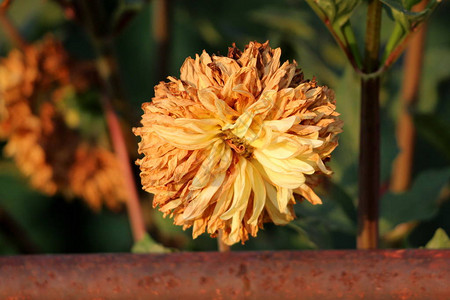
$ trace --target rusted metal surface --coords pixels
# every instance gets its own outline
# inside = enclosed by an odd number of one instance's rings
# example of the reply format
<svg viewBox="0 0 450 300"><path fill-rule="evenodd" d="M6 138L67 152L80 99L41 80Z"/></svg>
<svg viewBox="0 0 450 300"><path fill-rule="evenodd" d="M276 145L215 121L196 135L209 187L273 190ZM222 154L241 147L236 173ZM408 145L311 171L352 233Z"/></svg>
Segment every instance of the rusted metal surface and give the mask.
<svg viewBox="0 0 450 300"><path fill-rule="evenodd" d="M33 256L0 257L0 299L274 299L450 299L450 250L381 250L365 251L347 250L345 251L288 251L264 252L196 253L183 253L164 255L143 255L121 254Z"/></svg>

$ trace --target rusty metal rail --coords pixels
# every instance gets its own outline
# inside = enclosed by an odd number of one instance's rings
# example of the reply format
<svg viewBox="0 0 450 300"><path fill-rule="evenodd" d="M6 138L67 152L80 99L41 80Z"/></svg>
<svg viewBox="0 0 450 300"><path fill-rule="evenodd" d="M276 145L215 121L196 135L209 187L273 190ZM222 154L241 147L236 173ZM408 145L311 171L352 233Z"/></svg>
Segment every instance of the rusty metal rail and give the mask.
<svg viewBox="0 0 450 300"><path fill-rule="evenodd" d="M89 255L52 255L0 257L0 299L273 299L450 299L450 250L384 250L364 251L350 250L338 251L288 251L266 252L198 253L181 253L164 255L103 254Z"/></svg>

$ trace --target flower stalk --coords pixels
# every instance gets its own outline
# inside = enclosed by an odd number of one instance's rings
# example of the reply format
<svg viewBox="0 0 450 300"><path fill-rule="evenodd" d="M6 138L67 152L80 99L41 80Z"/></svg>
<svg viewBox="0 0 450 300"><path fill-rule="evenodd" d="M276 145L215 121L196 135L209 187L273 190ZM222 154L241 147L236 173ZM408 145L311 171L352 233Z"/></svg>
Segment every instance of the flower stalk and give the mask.
<svg viewBox="0 0 450 300"><path fill-rule="evenodd" d="M164 80L168 73L168 66L170 51L170 24L171 0L154 0L153 27L153 34L156 42L157 58L158 56L157 64L155 72L156 77L158 81Z"/></svg>
<svg viewBox="0 0 450 300"><path fill-rule="evenodd" d="M380 163L380 139L379 106L380 77L361 78L361 109L359 173L358 227L357 246L358 249L374 249L378 247L378 213L379 209ZM365 47L364 72L369 73L376 71L378 67L379 63L378 57L380 46L381 10L381 2L377 0L370 0L368 7Z"/></svg>
<svg viewBox="0 0 450 300"><path fill-rule="evenodd" d="M220 252L227 252L231 251L230 246L224 243L223 238L223 231L221 230L219 230L218 237L217 236L218 250Z"/></svg>
<svg viewBox="0 0 450 300"><path fill-rule="evenodd" d="M139 200L139 196L135 184L134 178L131 167L130 168L129 158L123 133L121 129L118 117L114 110L110 101L105 97L102 102L106 117L114 150L120 163L124 178L126 188L128 192L127 207L133 237L135 242L142 240L146 233L145 223L143 217Z"/></svg>
<svg viewBox="0 0 450 300"><path fill-rule="evenodd" d="M122 99L123 96L119 88L118 77L116 70L116 62L113 54L112 43L106 29L102 28L101 21L103 15L98 1L85 1L81 1L82 15L86 26L89 31L94 45L98 53L97 63L97 67L104 86L106 96L101 98L102 104L105 114L114 150L120 163L128 195L127 208L133 238L135 242L142 240L145 237L146 229L138 194L126 146L124 134L121 128L118 116L113 106L112 99Z"/></svg>

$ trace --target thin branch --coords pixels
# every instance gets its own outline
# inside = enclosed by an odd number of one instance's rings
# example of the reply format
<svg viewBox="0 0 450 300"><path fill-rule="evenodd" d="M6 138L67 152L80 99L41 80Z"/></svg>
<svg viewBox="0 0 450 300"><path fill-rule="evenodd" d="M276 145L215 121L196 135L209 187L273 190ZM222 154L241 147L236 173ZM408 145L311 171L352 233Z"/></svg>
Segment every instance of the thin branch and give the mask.
<svg viewBox="0 0 450 300"><path fill-rule="evenodd" d="M359 51L352 31L351 30L350 22L349 21L344 25L343 32L339 27L336 31L328 18L316 4L313 0L305 0L309 5L326 26L329 31L332 35L339 46L343 51L350 63L357 73L362 73L360 66L360 60ZM348 36L345 34L350 34Z"/></svg>
<svg viewBox="0 0 450 300"><path fill-rule="evenodd" d="M1 28L3 28L4 32L8 35L12 43L23 51L27 48L29 47L29 45L27 41L23 38L19 31L8 16L7 12L11 3L11 1L4 1L0 6L0 20Z"/></svg>
<svg viewBox="0 0 450 300"><path fill-rule="evenodd" d="M340 47L343 51L349 61L354 69L358 72L358 71L361 72L360 68L357 61L356 61L354 56L346 39L341 39L337 33L335 31L333 27L328 19L323 20L323 21L330 32Z"/></svg>
<svg viewBox="0 0 450 300"><path fill-rule="evenodd" d="M97 64L97 68L103 83L106 96L101 98L102 103L109 129L111 138L116 155L120 163L128 196L127 207L133 237L135 242L140 241L146 235L146 229L138 194L132 170L124 136L116 111L114 110L112 101L114 100L121 105L123 98L120 87L120 83L117 74L117 64L115 60L112 42L108 33L108 27L105 23L105 18L101 2L97 0L93 1L81 0L81 11L84 22L91 36L94 45L98 53Z"/></svg>
<svg viewBox="0 0 450 300"><path fill-rule="evenodd" d="M5 11L8 9L12 2L12 0L4 0L0 5L0 10Z"/></svg>
<svg viewBox="0 0 450 300"><path fill-rule="evenodd" d="M135 184L134 177L132 171L124 137L120 125L118 118L112 107L112 105L108 98L103 98L103 105L106 116L111 138L116 155L120 163L125 184L128 194L127 209L131 225L132 232L135 242L140 241L146 235L146 229L139 200L139 196Z"/></svg>
<svg viewBox="0 0 450 300"><path fill-rule="evenodd" d="M157 60L155 74L158 81L164 80L168 74L168 66L170 51L170 28L171 0L154 0L153 25L153 34L156 42Z"/></svg>
<svg viewBox="0 0 450 300"><path fill-rule="evenodd" d="M347 21L343 26L342 28L344 36L352 54L352 58L357 67L357 68L354 69L359 72L362 67L362 61L359 48L358 45L354 32L351 26L350 21Z"/></svg>
<svg viewBox="0 0 450 300"><path fill-rule="evenodd" d="M408 189L411 181L412 165L414 152L415 134L415 129L411 112L416 103L418 98L424 53L426 30L425 25L412 37L405 56L404 65L404 75L402 89L401 103L396 135L397 135L397 141L400 152L393 164L390 189L395 192L402 192ZM422 10L426 8L428 1L421 1L416 9Z"/></svg>

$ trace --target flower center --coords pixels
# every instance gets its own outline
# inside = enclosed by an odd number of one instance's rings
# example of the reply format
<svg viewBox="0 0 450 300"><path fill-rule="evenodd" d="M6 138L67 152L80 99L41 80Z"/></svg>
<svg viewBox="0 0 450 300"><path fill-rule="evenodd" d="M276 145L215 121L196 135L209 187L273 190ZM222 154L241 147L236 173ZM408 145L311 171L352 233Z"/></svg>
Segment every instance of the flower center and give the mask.
<svg viewBox="0 0 450 300"><path fill-rule="evenodd" d="M236 136L229 130L225 130L221 133L223 133L223 138L226 144L231 148L238 154L246 158L250 158L253 152L253 147L248 144L245 140Z"/></svg>

